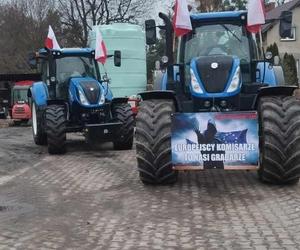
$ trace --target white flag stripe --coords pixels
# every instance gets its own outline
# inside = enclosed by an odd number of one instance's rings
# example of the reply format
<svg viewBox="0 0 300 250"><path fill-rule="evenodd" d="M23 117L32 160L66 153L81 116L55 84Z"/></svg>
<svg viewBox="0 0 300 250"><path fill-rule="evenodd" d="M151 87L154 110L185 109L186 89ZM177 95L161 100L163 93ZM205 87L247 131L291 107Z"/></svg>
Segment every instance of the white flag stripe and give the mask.
<svg viewBox="0 0 300 250"><path fill-rule="evenodd" d="M176 27L184 29L188 29L192 30L191 21L190 22L190 17L186 0L178 0L177 12L176 23Z"/></svg>
<svg viewBox="0 0 300 250"><path fill-rule="evenodd" d="M173 22L174 29L176 36L180 36L184 35L188 33L192 30L192 28L188 6L186 0L176 0L175 7L175 14Z"/></svg>
<svg viewBox="0 0 300 250"><path fill-rule="evenodd" d="M52 42L52 47L48 49L55 49L59 50L61 49L57 41L56 37L52 28L50 24L49 27L47 38L48 39Z"/></svg>
<svg viewBox="0 0 300 250"><path fill-rule="evenodd" d="M106 60L107 55L106 54L106 48L103 40L102 35L98 28L96 30L96 36L95 53L95 58L98 62L99 61L104 64Z"/></svg>
<svg viewBox="0 0 300 250"><path fill-rule="evenodd" d="M248 26L258 25L261 24L265 24L265 16L263 4L261 0L249 0L248 7Z"/></svg>

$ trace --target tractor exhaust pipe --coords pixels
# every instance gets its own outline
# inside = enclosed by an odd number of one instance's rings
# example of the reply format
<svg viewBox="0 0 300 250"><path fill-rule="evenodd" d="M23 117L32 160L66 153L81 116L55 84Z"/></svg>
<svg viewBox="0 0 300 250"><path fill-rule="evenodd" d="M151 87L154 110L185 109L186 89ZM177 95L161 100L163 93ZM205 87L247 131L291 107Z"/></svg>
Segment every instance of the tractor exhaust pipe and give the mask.
<svg viewBox="0 0 300 250"><path fill-rule="evenodd" d="M164 22L165 26L164 26L160 28L165 30L166 38L166 56L167 56L169 60L169 64L173 64L174 63L173 54L173 27L171 22L168 16L165 14L161 12L160 11L159 16Z"/></svg>

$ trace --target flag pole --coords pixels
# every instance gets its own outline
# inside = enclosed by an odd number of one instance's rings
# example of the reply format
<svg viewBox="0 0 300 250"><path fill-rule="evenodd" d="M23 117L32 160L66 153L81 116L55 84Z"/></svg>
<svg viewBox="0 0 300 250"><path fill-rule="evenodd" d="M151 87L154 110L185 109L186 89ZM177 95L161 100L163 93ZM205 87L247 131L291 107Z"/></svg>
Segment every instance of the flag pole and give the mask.
<svg viewBox="0 0 300 250"><path fill-rule="evenodd" d="M266 64L265 57L265 53L263 45L262 32L261 26L259 32L259 33L261 48L262 53L264 61L264 69L263 76L261 80L261 83L264 83L266 71Z"/></svg>
<svg viewBox="0 0 300 250"><path fill-rule="evenodd" d="M263 45L262 32L261 27L259 31L259 36L261 48L261 50L263 54L264 57L264 50Z"/></svg>

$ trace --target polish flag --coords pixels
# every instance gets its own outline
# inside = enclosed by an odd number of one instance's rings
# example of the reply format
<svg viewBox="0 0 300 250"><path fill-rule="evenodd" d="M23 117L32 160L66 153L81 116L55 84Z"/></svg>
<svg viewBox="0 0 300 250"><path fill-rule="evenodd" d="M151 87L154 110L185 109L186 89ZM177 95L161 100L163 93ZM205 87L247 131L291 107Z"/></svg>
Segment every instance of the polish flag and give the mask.
<svg viewBox="0 0 300 250"><path fill-rule="evenodd" d="M45 41L45 47L49 49L61 50L59 49L61 49L58 43L53 30L51 26L49 24L49 28L47 37Z"/></svg>
<svg viewBox="0 0 300 250"><path fill-rule="evenodd" d="M265 24L265 16L266 16L265 12L264 1L262 0L249 0L248 5L247 25L247 28L249 32L256 33L260 31L261 29L261 25L264 24Z"/></svg>
<svg viewBox="0 0 300 250"><path fill-rule="evenodd" d="M186 0L176 0L175 7L175 11L173 21L173 26L175 33L176 36L182 36L188 33L192 30L192 28L188 6Z"/></svg>
<svg viewBox="0 0 300 250"><path fill-rule="evenodd" d="M107 57L107 50L104 42L100 31L97 28L96 31L96 38L95 55L95 60L103 64L105 64Z"/></svg>

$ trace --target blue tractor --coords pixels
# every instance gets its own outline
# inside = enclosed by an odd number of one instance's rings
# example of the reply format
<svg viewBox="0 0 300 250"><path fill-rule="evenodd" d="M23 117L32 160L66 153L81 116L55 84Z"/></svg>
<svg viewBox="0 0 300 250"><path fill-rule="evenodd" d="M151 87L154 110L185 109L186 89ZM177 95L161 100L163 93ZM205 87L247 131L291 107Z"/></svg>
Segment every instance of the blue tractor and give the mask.
<svg viewBox="0 0 300 250"><path fill-rule="evenodd" d="M66 148L66 133L71 132L83 132L89 141L96 142L112 141L115 149L122 150L131 149L133 144L134 120L130 105L127 102L127 98L114 98L110 89L108 78L100 75L98 64L95 59L95 51L89 48L67 48L59 50L40 49L38 53L31 54L29 62L32 67L36 67L41 75L41 81L35 82L28 92L28 96L32 99L32 129L34 141L38 145L48 145L48 152L51 154L61 154L65 152ZM114 56L114 60L115 66L121 66L121 56L120 51L115 51Z"/></svg>
<svg viewBox="0 0 300 250"><path fill-rule="evenodd" d="M247 29L247 12L220 12L194 14L190 15L193 31L179 38L178 42L174 43L173 31L172 23L166 15L160 12L159 16L165 24L157 27L154 20L146 20L146 29L147 45L156 43L156 27L165 30L166 44L165 48L166 56L163 60L165 72L157 90L140 93L142 100L136 120L136 149L139 175L142 183L159 184L173 183L177 180L178 170L190 170L212 168L221 168L225 169L226 161L232 161L233 165L229 169L257 169L260 181L276 184L298 183L300 174L300 102L297 97L297 86L282 86L282 69L273 67L271 54L263 53L260 36L250 33ZM240 167L244 156L237 154L243 150L249 152L254 149L254 144L247 148L246 140L251 140L248 130L220 133L218 138L209 139L209 136L217 133L215 121L210 119L204 120L198 119L208 114L212 117L218 117L219 121L226 119L227 124L231 124L232 119L256 118L255 126L250 125L257 131L257 161L253 157L248 161L255 165ZM280 35L286 37L290 36L292 14L287 12L280 17ZM178 127L187 135L192 134L191 139L196 138L192 143L187 136L182 144L174 144L180 135L174 133ZM186 154L186 158L179 159L175 151L187 151L194 152L195 148L201 152L200 156L193 154ZM228 151L236 151L231 160L223 153ZM204 123L207 127L203 133L199 129L199 123ZM186 166L190 156L193 160L194 166ZM197 164L196 157L201 158L202 164ZM189 120L193 123L192 127L188 132ZM174 50L178 58L174 63ZM175 162L180 162L181 166L176 166ZM211 157L211 162L204 162ZM216 148L220 151L212 152ZM174 44L178 47L173 50ZM231 131L236 128L230 127Z"/></svg>

